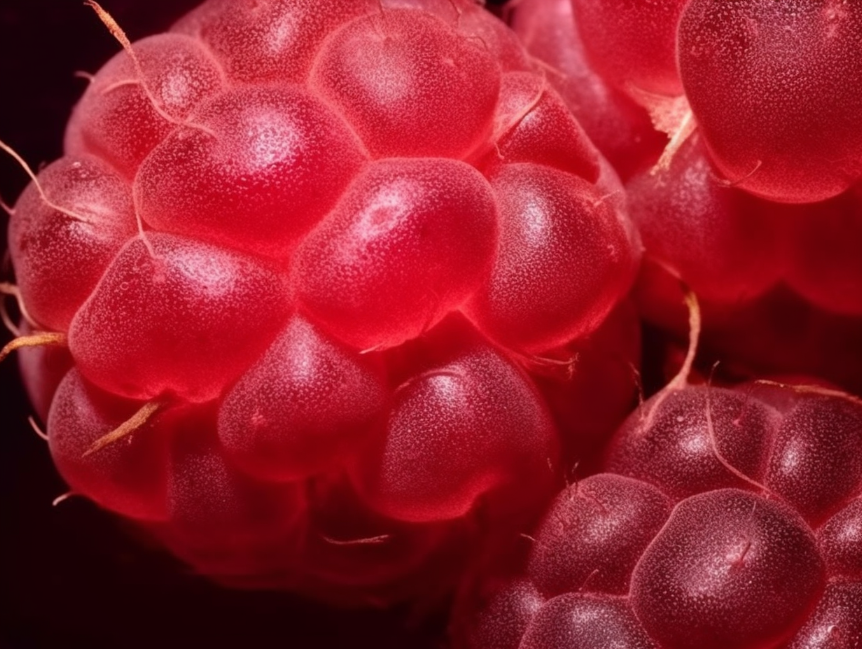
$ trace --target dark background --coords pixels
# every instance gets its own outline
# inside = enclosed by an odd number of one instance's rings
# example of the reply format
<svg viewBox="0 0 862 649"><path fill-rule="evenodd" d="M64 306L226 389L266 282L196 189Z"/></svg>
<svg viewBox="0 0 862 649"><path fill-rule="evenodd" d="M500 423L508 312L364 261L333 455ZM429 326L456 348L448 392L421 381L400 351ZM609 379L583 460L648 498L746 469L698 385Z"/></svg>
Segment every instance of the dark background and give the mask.
<svg viewBox="0 0 862 649"><path fill-rule="evenodd" d="M134 542L112 518L78 497L52 508L51 502L66 489L52 468L45 443L31 431L25 419L31 412L19 383L14 357L0 366L0 649L62 648L129 649L160 647L284 647L316 649L355 647L430 649L442 645L440 624L429 632L407 624L398 613L335 611L285 594L228 592L186 573L169 559ZM60 156L63 129L71 108L84 89L85 81L74 76L75 71L93 72L120 48L82 0L0 0L0 138L20 153L35 168ZM164 29L198 0L104 0L103 4L133 40ZM5 154L0 153L0 196L13 204L28 178ZM6 248L6 216L0 214L0 247ZM11 338L4 331L2 343Z"/></svg>

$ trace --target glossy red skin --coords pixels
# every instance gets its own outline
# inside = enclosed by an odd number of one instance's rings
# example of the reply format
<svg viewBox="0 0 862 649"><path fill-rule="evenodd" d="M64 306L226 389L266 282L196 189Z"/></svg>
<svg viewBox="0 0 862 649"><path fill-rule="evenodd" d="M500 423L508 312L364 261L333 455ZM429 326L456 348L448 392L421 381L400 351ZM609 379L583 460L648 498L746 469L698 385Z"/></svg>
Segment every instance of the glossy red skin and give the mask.
<svg viewBox="0 0 862 649"><path fill-rule="evenodd" d="M598 148L607 158L625 180L645 161L660 151L665 142L664 136L653 128L646 111L637 105L622 91L610 85L593 67L587 55L574 15L571 0L523 0L507 8L509 22L539 66L545 67L545 74L550 84L558 91Z"/></svg>
<svg viewBox="0 0 862 649"><path fill-rule="evenodd" d="M798 372L831 380L855 392L862 389L862 372L856 359L862 346L860 301L862 279L857 231L862 225L862 203L858 187L826 201L807 205L776 204L726 184L709 161L702 135L698 132L677 152L668 169L654 173L644 168L627 183L630 213L640 230L647 250L635 293L641 314L646 320L675 335L684 344L688 330L688 315L683 304L682 283L694 290L701 304L703 329L701 344L702 358L720 362L719 372L739 377Z"/></svg>
<svg viewBox="0 0 862 649"><path fill-rule="evenodd" d="M605 0L598 2L587 0L571 0L585 47L592 64L610 83L625 91L642 91L658 95L682 95L682 86L677 68L677 26L681 13L689 0L668 0L660 2L649 0Z"/></svg>
<svg viewBox="0 0 862 649"><path fill-rule="evenodd" d="M753 383L730 389L707 386L669 387L642 405L617 432L606 453L603 472L581 480L561 492L534 533L522 572L465 599L456 622L458 646L560 649L624 640L627 646L656 649L850 647L862 640L858 612L862 606L862 537L860 523L862 488L862 406L856 398L811 389Z"/></svg>
<svg viewBox="0 0 862 649"><path fill-rule="evenodd" d="M719 175L734 186L761 197L784 203L812 203L839 195L862 178L862 137L856 125L862 106L862 61L857 50L862 28L862 11L858 6L832 0L747 0L730 3L719 0L531 0L513 4L513 23L534 55L547 65L551 82L558 85L599 145L626 177L633 161L643 159L642 135L650 128L631 130L638 120L614 92L626 95L654 112L659 129L677 133L682 124L662 118L670 104L682 99L694 125L701 132ZM573 12L578 35L570 36Z"/></svg>
<svg viewBox="0 0 862 649"><path fill-rule="evenodd" d="M700 133L696 132L676 153L668 169L656 172L643 169L627 183L630 212L639 229L650 258L687 283L701 300L734 304L754 299L778 282L782 278L786 255L783 248L785 224L771 204L722 183L710 163Z"/></svg>
<svg viewBox="0 0 862 649"><path fill-rule="evenodd" d="M740 58L725 83L707 83L692 63L692 83L703 85L703 93L724 93L723 104L707 117L692 96L697 129L670 160L669 169L655 169L658 154L646 155L631 133L615 150L590 121L606 123L621 114L606 79L595 73L584 57L584 45L573 33L570 3L546 0L527 0L511 7L511 21L537 59L549 66L548 79L583 117L584 125L626 177L631 214L642 235L647 255L635 292L642 315L684 345L689 327L679 280L696 292L703 308L703 357L721 363L719 371L737 377L798 371L824 377L857 392L862 386L857 353L862 347L859 300L862 295L859 237L862 213L858 187L846 189L859 175L851 160L858 132L854 109L848 107L860 84L837 80L846 71L852 79L858 66L857 47L837 47L858 30L857 9L834 13L835 43L824 49L842 60L831 67L819 60L812 44L825 38L820 20L829 18L832 2L739 2L722 10L724 3L696 2L689 9L700 16L727 10L737 28L739 15L749 15L752 39L741 38ZM766 58L778 69L800 69L800 81L816 83L816 66L830 68L823 80L837 98L825 113L817 108L827 92L812 98L804 85L787 101L819 124L797 139L798 129L785 131L786 146L771 146L783 165L801 169L827 160L827 168L804 180L777 169L771 174L795 192L827 179L838 189L806 199L819 201L803 205L780 205L768 199L796 202L802 199L753 189L762 173L728 173L716 151L713 122L732 129L738 150L762 145L761 138L771 137L769 128L753 129L743 110L753 110L763 84L751 79ZM724 65L718 55L729 42L722 41L721 20L716 19L714 32L690 16L681 58L715 59L711 65ZM599 21L590 37L610 43L625 31L612 29L629 14L611 15L619 3L573 3ZM770 50L773 39L796 38L794 29L780 30L782 7L800 7L798 27L812 37L784 60ZM633 2L625 7L633 15L653 9L668 21L680 21L679 4ZM822 130L841 141L828 148L817 141ZM781 126L776 110L760 110L760 117ZM624 72L634 77L642 68L633 63ZM657 64L640 48L644 66ZM818 153L799 153L808 144L819 147ZM760 42L754 38L754 25L762 25ZM809 57L809 64L796 65L801 57ZM619 47L620 61L629 50ZM610 134L627 132L619 125ZM677 30L665 24L667 35ZM831 164L847 157L847 164Z"/></svg>
<svg viewBox="0 0 862 649"><path fill-rule="evenodd" d="M862 135L856 125L862 108L862 60L857 47L862 34L862 8L858 4L818 0L749 1L729 3L718 0L691 0L679 21L678 44L680 73L687 98L715 162L724 177L749 192L773 200L792 203L816 202L843 193L862 176Z"/></svg>
<svg viewBox="0 0 862 649"><path fill-rule="evenodd" d="M57 463L76 489L108 508L143 521L168 548L198 571L237 585L300 588L346 604L401 597L426 589L420 575L433 574L442 591L474 548L534 519L561 471L559 431L529 372L531 356L573 343L594 331L631 286L641 250L611 172L558 95L533 71L523 50L501 23L469 2L436 0L331 3L325 12L308 0L208 1L166 33L134 45L143 74L127 53L119 53L95 78L67 125L66 156L39 176L47 201L32 186L19 202L10 230L25 303L34 300L37 324L67 335L74 368L54 401L48 435L55 440ZM550 205L559 194L578 200L577 219L558 224L570 235L567 247L522 236L532 223L528 205L502 206L516 189L518 172L553 181L533 194ZM84 457L82 450L147 403L159 411L152 421L113 446ZM26 364L35 398L47 403L59 378L32 354ZM97 196L72 172L82 164L113 191ZM481 301L503 277L516 299L488 317L503 295ZM535 276L516 275L519 255L533 255ZM555 290L577 308L553 310ZM66 266L75 272L74 291L62 289ZM332 406L328 413L316 412L319 399Z"/></svg>

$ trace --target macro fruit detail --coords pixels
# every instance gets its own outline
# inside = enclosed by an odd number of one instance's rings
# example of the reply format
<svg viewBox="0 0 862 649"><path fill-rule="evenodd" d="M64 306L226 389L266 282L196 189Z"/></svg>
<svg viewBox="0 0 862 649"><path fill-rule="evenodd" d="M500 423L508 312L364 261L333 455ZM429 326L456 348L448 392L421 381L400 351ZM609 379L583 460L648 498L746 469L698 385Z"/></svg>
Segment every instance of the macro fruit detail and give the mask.
<svg viewBox="0 0 862 649"><path fill-rule="evenodd" d="M95 7L125 49L96 73L68 122L64 157L45 168L20 196L10 223L10 249L24 307L21 335L66 346L20 350L25 380L47 426L52 457L73 491L136 521L199 571L233 583L305 588L325 597L350 600L354 591L396 598L435 553L455 542L466 519L483 510L504 529L532 515L559 475L560 434L551 409L530 372L586 340L620 302L635 277L641 250L615 174L509 30L490 14L466 0L398 0L319 3L308 0L208 0L164 33L130 44L109 16Z"/></svg>

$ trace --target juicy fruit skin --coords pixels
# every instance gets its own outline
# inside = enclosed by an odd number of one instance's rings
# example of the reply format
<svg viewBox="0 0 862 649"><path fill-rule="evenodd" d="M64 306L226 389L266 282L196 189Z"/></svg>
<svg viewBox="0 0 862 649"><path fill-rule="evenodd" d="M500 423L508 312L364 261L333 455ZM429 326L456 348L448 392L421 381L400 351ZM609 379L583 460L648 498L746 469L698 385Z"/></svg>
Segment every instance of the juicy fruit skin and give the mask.
<svg viewBox="0 0 862 649"><path fill-rule="evenodd" d="M667 169L652 173L645 169L633 176L626 186L631 216L641 233L646 251L635 294L642 317L684 340L689 319L682 305L681 280L696 293L702 308L704 326L701 350L722 363L729 376L743 377L800 373L829 380L857 394L862 387L859 364L855 359L861 344L859 318L862 314L862 269L858 234L862 225L862 196L858 187L828 200L799 206L768 201L724 182L710 160L702 132L698 131L679 149Z"/></svg>
<svg viewBox="0 0 862 649"><path fill-rule="evenodd" d="M362 452L350 471L357 489L376 510L397 519L422 523L463 517L482 499L485 510L502 512L525 499L522 481L529 478L540 492L549 493L554 479L546 464L558 456L556 433L549 413L533 385L523 380L521 371L497 351L487 347L460 318L453 318L428 337L428 364L395 391L383 431Z"/></svg>
<svg viewBox="0 0 862 649"><path fill-rule="evenodd" d="M147 425L148 435L136 435L129 444L114 445L101 454L85 456L86 451L101 437L114 429L134 413L136 406L134 401L120 400L87 383L76 369L68 371L56 391L47 422L50 430L49 447L55 466L72 489L84 493L104 507L135 519L163 521L168 518L165 489L166 468L162 459L167 442L160 430L165 422L154 421Z"/></svg>
<svg viewBox="0 0 862 649"><path fill-rule="evenodd" d="M623 280L635 272L628 230L624 221L614 217L616 210L613 202L604 200L596 188L581 180L574 181L557 171L537 165L506 165L492 179L500 208L500 244L489 280L476 294L467 307L467 313L486 331L509 346L535 352L557 347L596 329L614 305L606 296L625 293L624 285L608 286L610 277ZM523 293L531 276L539 281L530 288L529 297Z"/></svg>
<svg viewBox="0 0 862 649"><path fill-rule="evenodd" d="M719 0L692 0L687 6L678 25L679 68L685 92L715 162L724 176L747 191L774 200L797 203L813 202L841 194L862 176L862 136L858 128L858 116L862 110L862 57L858 45L862 36L862 8L857 3L828 0L751 0L729 3Z"/></svg>
<svg viewBox="0 0 862 649"><path fill-rule="evenodd" d="M611 86L590 64L575 19L572 0L525 0L509 5L511 26L532 55L549 66L548 80L559 93L597 147L625 180L638 168L644 158L659 151L664 144L662 136L654 130L646 113L622 91Z"/></svg>
<svg viewBox="0 0 862 649"><path fill-rule="evenodd" d="M386 398L385 373L379 359L355 356L350 350L320 334L314 326L300 315L294 315L266 352L225 395L219 409L218 434L224 450L231 460L248 472L275 481L290 481L313 475L334 462L333 458L349 454L350 449L363 441L362 429L370 429L383 409Z"/></svg>
<svg viewBox="0 0 862 649"><path fill-rule="evenodd" d="M136 46L136 55L146 78L146 92L142 87L130 57L116 56L104 66L74 110L67 129L64 149L66 154L91 153L104 160L129 179L133 178L140 164L154 147L174 130L175 126L185 121L195 107L224 88L224 82L218 66L201 46L193 39L178 35L164 34L141 40ZM148 94L159 104L156 109Z"/></svg>
<svg viewBox="0 0 862 649"><path fill-rule="evenodd" d="M792 511L742 491L718 490L688 498L677 506L659 535L644 553L632 574L631 599L635 613L652 637L668 648L697 647L716 648L731 646L743 648L774 644L787 633L810 607L810 603L821 591L824 579L824 567L812 534Z"/></svg>
<svg viewBox="0 0 862 649"><path fill-rule="evenodd" d="M729 304L754 299L776 284L781 279L784 262L780 235L788 229L771 206L743 191L725 186L717 180L705 151L701 135L696 132L675 155L668 169L655 173L643 170L632 178L627 185L631 214L641 233L649 258L686 282L701 300Z"/></svg>
<svg viewBox="0 0 862 649"><path fill-rule="evenodd" d="M862 348L859 301L862 294L859 235L862 219L860 156L857 97L860 84L846 82L859 76L859 6L852 3L742 0L693 3L681 13L670 10L676 3L561 0L525 0L508 6L511 23L533 55L547 65L549 82L561 93L595 142L625 180L631 215L642 235L645 255L634 297L644 318L681 342L686 340L688 324L680 281L696 292L704 312L701 352L722 365L718 372L732 378L799 373L824 378L858 394L862 381L856 350ZM624 33L628 12L640 13L645 29L673 35L672 50L689 63L692 84L702 88L676 97L639 92L627 98L611 76L599 67L588 39L612 42ZM635 87L633 79L661 60L672 61L651 50L622 42L612 53L621 59L641 57L621 70L623 87ZM677 150L678 141L660 158L658 137L643 106L659 128L677 134L687 106L694 130ZM744 170L728 172L718 150L725 145L748 157ZM702 17L707 13L745 16L745 20L704 22L698 17L688 21L684 38L680 25L690 9ZM784 127L791 118L772 104L780 103L811 120L803 132ZM707 78L706 67L731 67L725 78ZM584 31L577 9L597 19L588 35ZM769 175L758 161L775 163ZM736 47L741 59L730 61ZM781 74L772 76L767 63Z"/></svg>
<svg viewBox="0 0 862 649"><path fill-rule="evenodd" d="M66 330L80 305L92 291L108 264L128 238L134 234L134 207L130 189L112 168L95 156L66 156L41 171L41 181L52 187L52 201L73 211L73 216L61 213L43 201L34 184L28 186L17 201L20 218L10 220L9 235L11 257L19 276L20 289L27 295L28 313L35 321L55 330Z"/></svg>
<svg viewBox="0 0 862 649"><path fill-rule="evenodd" d="M490 128L500 83L496 65L491 55L455 34L448 25L435 16L408 11L393 10L360 18L341 29L326 41L318 54L311 74L310 85L323 97L337 106L375 157L389 157L408 153L414 156L462 157L478 146ZM399 51L397 60L391 56L392 48ZM416 69L422 69L421 77L415 76Z"/></svg>
<svg viewBox="0 0 862 649"><path fill-rule="evenodd" d="M93 293L78 311L69 328L69 346L76 364L92 381L117 394L146 401L166 392L197 403L218 397L225 384L237 377L263 348L284 320L288 305L284 279L257 260L184 238L161 233L149 235L147 241L131 238L108 267ZM164 323L179 317L182 323L165 331ZM257 308L251 313L245 305L254 303Z"/></svg>
<svg viewBox="0 0 862 649"><path fill-rule="evenodd" d="M557 649L593 646L612 628L614 640L651 649L851 647L862 641L858 612L862 606L862 452L862 403L831 391L756 383L730 388L707 386L668 387L641 406L618 431L607 449L602 472L580 480L561 492L532 536L533 541L523 572L466 601L457 620L460 646Z"/></svg>
<svg viewBox="0 0 862 649"><path fill-rule="evenodd" d="M341 339L360 349L391 348L415 337L434 326L448 312L465 301L487 275L497 239L497 211L491 187L478 171L463 162L440 158L382 160L368 165L346 191L336 209L304 240L295 257L292 278L297 298L303 308Z"/></svg>
<svg viewBox="0 0 862 649"><path fill-rule="evenodd" d="M190 117L194 125L176 129L156 146L140 167L133 188L142 219L156 229L193 237L256 254L265 254L284 259L300 239L329 211L354 175L366 160L362 147L346 125L319 100L300 89L291 86L275 88L239 88L224 92Z"/></svg>
<svg viewBox="0 0 862 649"><path fill-rule="evenodd" d="M683 91L677 70L676 25L688 0L605 0L598 2L591 0L571 0L581 35L593 66L602 76L619 89L630 92L639 91L661 95L678 95Z"/></svg>
<svg viewBox="0 0 862 649"><path fill-rule="evenodd" d="M840 0L570 0L578 35L571 37L571 20L562 7L563 0L531 0L515 4L513 24L535 55L548 64L559 85L569 87L564 93L579 116L592 107L594 115L583 119L588 130L625 176L642 153L639 138L646 111L629 110L616 94L623 94L648 110L657 128L677 136L685 135L684 125L693 126L701 133L718 172L731 185L770 200L787 203L812 203L842 194L862 178L862 137L856 125L862 105L862 60L858 46L862 33L862 7ZM616 133L629 135L620 142L607 133L609 123L617 124Z"/></svg>
<svg viewBox="0 0 862 649"><path fill-rule="evenodd" d="M76 491L138 522L199 572L242 586L298 588L345 603L394 599L428 588L419 575L443 588L476 544L493 544L533 518L559 476L561 442L555 419L528 369L542 362L533 355L566 356L599 327L632 283L641 251L614 173L505 27L472 3L460 0L392 0L329 3L326 13L308 0L208 0L166 33L145 39L98 71L68 124L65 157L43 171L18 202L9 231L24 304L34 303L32 327L67 333L69 352L55 367L41 350L26 350L22 363L35 399L48 413L48 434L57 466ZM85 455L97 440L145 406L157 413L125 439ZM589 433L599 439L626 403L610 398ZM532 204L516 200L527 177ZM574 388L560 381L558 396Z"/></svg>
<svg viewBox="0 0 862 649"><path fill-rule="evenodd" d="M621 601L602 599L581 594L569 593L555 598L542 607L528 628L520 647L526 649L544 649L548 647L565 647L569 649L589 649L593 647L620 645L634 649L651 649L653 645L640 626L635 616Z"/></svg>
<svg viewBox="0 0 862 649"><path fill-rule="evenodd" d="M668 168L654 173L643 170L631 178L626 187L631 215L643 238L648 258L688 284L704 303L724 305L752 302L782 282L810 303L830 312L855 316L862 315L862 279L857 232L862 231L862 193L856 189L825 201L803 205L779 204L755 197L718 179L709 158L702 133L695 133L677 152Z"/></svg>

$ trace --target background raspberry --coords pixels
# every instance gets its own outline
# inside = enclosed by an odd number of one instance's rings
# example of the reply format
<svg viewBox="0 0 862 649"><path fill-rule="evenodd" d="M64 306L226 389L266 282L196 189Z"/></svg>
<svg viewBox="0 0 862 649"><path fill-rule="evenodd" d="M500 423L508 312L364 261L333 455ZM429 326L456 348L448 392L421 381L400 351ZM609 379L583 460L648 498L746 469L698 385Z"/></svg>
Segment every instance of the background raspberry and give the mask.
<svg viewBox="0 0 862 649"><path fill-rule="evenodd" d="M648 126L648 108L662 129L674 130L681 114L670 96L653 103L658 96L626 95L588 66L590 58L573 18L573 0L521 0L504 13L531 53L567 75L550 77L597 146L613 162L626 183L632 218L641 230L646 252L634 296L645 325L645 373L659 370L666 355L682 358L688 337L688 318L675 272L697 295L704 313L697 365L704 374L718 361L717 375L737 381L773 374L818 376L857 394L862 390L862 330L859 317L860 275L859 270L858 206L853 217L854 189L825 202L791 206L758 198L737 187L725 188L720 173L707 165L702 129L698 129L676 153L668 171L652 174L665 138ZM713 222L700 221L711 212L691 214L694 197L709 196ZM634 11L665 10L675 3L632 2L623 4ZM608 25L591 27L611 41L623 32L612 30L612 12L605 16ZM783 0L783 6L814 6L806 0ZM663 383L657 375L645 382L656 387ZM602 7L603 3L584 3L585 7ZM617 7L621 4L608 0L607 6ZM648 56L640 61L649 68Z"/></svg>
<svg viewBox="0 0 862 649"><path fill-rule="evenodd" d="M807 387L797 388L759 383L725 388L707 385L670 386L636 409L609 444L602 473L575 482L561 492L538 527L529 537L529 560L516 579L501 589L495 579L478 579L478 589L465 588L467 608L476 593L482 612L476 616L454 614L455 639L470 647L565 649L603 647L622 641L626 647L721 649L857 646L862 628L862 595L859 515L862 471L862 406L857 398ZM510 561L500 570L509 570L518 562Z"/></svg>

